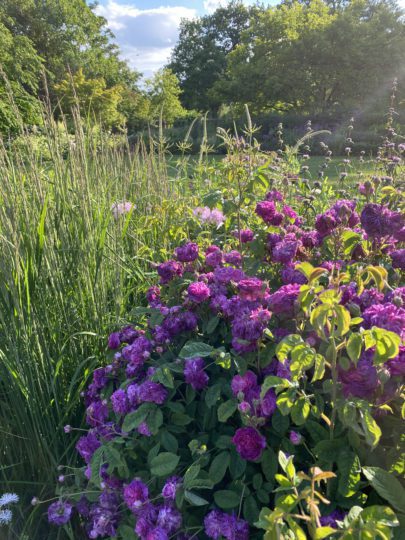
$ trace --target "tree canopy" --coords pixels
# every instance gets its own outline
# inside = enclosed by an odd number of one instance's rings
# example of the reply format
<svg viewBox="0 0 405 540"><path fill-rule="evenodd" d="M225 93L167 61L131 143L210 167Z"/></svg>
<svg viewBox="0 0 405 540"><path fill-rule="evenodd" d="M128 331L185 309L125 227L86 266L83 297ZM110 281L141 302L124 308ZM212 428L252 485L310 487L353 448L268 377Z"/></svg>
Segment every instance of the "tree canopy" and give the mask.
<svg viewBox="0 0 405 540"><path fill-rule="evenodd" d="M355 108L361 106L373 107L382 91L389 87L395 77L404 78L403 55L405 48L405 30L403 12L392 0L285 0L279 6L268 8L256 7L249 10L236 0L212 15L182 23L179 42L174 51L170 66L179 77L183 91L183 103L201 110L216 109L222 102L241 108L246 103L255 111L287 110L291 109L309 112L321 112Z"/></svg>

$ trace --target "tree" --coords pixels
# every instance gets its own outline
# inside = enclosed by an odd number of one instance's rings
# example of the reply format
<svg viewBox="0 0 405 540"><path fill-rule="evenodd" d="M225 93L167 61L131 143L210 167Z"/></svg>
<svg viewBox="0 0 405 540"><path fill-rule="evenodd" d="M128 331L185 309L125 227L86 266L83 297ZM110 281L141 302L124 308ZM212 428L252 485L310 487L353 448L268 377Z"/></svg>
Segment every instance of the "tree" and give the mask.
<svg viewBox="0 0 405 540"><path fill-rule="evenodd" d="M192 20L183 20L180 27L179 41L174 49L169 67L179 79L182 92L182 102L184 106L191 109L206 110L216 110L221 103L217 96L210 94L210 90L225 72L228 54L236 48L240 42L241 34L248 26L250 21L260 9L256 7L246 8L240 0L232 0L227 7L217 9L213 14Z"/></svg>
<svg viewBox="0 0 405 540"><path fill-rule="evenodd" d="M217 95L227 102L241 104L248 103L254 111L284 110L293 108L312 113L329 110L352 109L364 103L374 106L381 94L396 76L403 76L402 58L405 47L405 32L401 11L396 4L387 1L353 0L336 8L321 0L306 2L291 1L267 10L258 17L242 35L241 44L229 54L227 73L223 80L217 82L214 89Z"/></svg>
<svg viewBox="0 0 405 540"><path fill-rule="evenodd" d="M21 35L13 36L0 18L0 95L0 132L9 133L17 130L21 121L26 124L38 123L40 119L39 105L35 95L38 90L43 60L38 54L27 37Z"/></svg>
<svg viewBox="0 0 405 540"><path fill-rule="evenodd" d="M180 100L181 90L177 77L170 69L164 68L155 73L154 78L147 80L147 95L150 101L149 119L156 122L161 117L165 125L170 127L176 119L183 117L189 113L183 107Z"/></svg>
<svg viewBox="0 0 405 540"><path fill-rule="evenodd" d="M69 115L74 107L78 107L82 115L103 125L108 128L121 126L125 123L125 118L123 114L119 112L118 107L122 99L122 88L118 85L110 88L106 88L106 83L103 78L91 79L87 79L80 68L76 74L72 75L69 73L60 83L55 85L55 90L60 99L60 104L64 113Z"/></svg>

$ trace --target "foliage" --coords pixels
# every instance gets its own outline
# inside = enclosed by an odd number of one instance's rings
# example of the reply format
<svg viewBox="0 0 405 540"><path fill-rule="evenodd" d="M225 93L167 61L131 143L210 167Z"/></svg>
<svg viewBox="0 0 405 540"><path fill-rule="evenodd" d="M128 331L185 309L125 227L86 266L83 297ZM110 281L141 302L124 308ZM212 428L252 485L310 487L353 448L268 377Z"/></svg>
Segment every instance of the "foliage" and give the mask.
<svg viewBox="0 0 405 540"><path fill-rule="evenodd" d="M405 46L403 12L396 3L381 1L357 0L350 2L327 2L320 0L305 2L294 0L266 9L253 8L249 11L237 2L206 17L183 23L179 39L170 65L181 81L184 103L199 110L216 109L224 103L241 108L247 103L253 112L301 110L312 114L327 111L331 114L344 110L371 110L378 106L381 93L381 80L386 88L394 77L402 78L402 52ZM228 28L227 21L232 21Z"/></svg>
<svg viewBox="0 0 405 540"><path fill-rule="evenodd" d="M72 110L76 109L95 123L109 128L122 126L126 118L117 110L122 100L122 88L117 86L107 89L104 79L86 79L81 68L79 71L73 75L67 74L65 79L55 86L56 93L59 98L62 111L66 114L72 114Z"/></svg>
<svg viewBox="0 0 405 540"><path fill-rule="evenodd" d="M175 74L169 69L160 69L151 79L147 81L147 93L150 103L148 116L150 121L155 122L161 118L163 123L169 127L173 124L174 120L183 116L187 115L187 112L182 106L179 98L181 93L179 82Z"/></svg>
<svg viewBox="0 0 405 540"><path fill-rule="evenodd" d="M179 538L261 538L265 529L265 539L392 538L399 522L395 512L404 513L405 492L396 477L404 473L398 429L403 414L404 336L404 289L400 280L405 266L403 197L398 189L401 174L399 153L404 145L392 143L390 128L379 158L391 172L389 187L377 179L359 188L362 200L334 199L332 186L325 181L312 199L306 196L305 182L291 172L297 150L306 140L277 154L263 154L253 137L255 130L248 115L246 140L220 132L229 153L218 169L217 184L201 198L205 207L186 211L190 240L177 246L173 257L156 267L160 282L147 291L148 306L132 310L131 324L109 335L107 365L96 369L85 394L87 433L80 438L76 447L86 466L76 469L74 480L58 487L58 500L48 507L49 521L71 531L70 518L74 508L90 537Z"/></svg>
<svg viewBox="0 0 405 540"><path fill-rule="evenodd" d="M258 8L246 8L241 1L234 0L225 7L220 7L211 15L207 15L197 19L189 20L183 20L180 26L180 33L179 40L174 49L169 67L179 78L182 91L182 102L187 108L200 110L217 109L221 102L209 95L215 83L224 75L228 54L236 48L240 42L242 32L247 26L251 17L257 14Z"/></svg>

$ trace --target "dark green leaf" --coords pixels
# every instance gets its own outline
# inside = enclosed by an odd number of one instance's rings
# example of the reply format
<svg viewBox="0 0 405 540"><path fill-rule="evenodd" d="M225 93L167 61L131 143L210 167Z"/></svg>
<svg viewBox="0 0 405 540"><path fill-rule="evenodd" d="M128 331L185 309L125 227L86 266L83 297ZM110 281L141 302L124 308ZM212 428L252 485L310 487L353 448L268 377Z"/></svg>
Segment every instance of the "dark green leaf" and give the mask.
<svg viewBox="0 0 405 540"><path fill-rule="evenodd" d="M363 467L363 473L367 479L380 496L386 500L400 512L405 513L405 490L397 478L388 472L378 467Z"/></svg>
<svg viewBox="0 0 405 540"><path fill-rule="evenodd" d="M239 506L240 502L240 496L233 491L229 490L220 490L214 493L214 499L217 506L222 509L231 509Z"/></svg>
<svg viewBox="0 0 405 540"><path fill-rule="evenodd" d="M200 357L206 357L210 355L213 351L213 347L205 343L201 342L197 342L189 341L184 345L179 354L179 358L186 359Z"/></svg>
<svg viewBox="0 0 405 540"><path fill-rule="evenodd" d="M176 455L169 452L164 452L152 459L151 464L151 474L154 476L166 476L172 473L176 468L179 462L180 457Z"/></svg>
<svg viewBox="0 0 405 540"><path fill-rule="evenodd" d="M237 408L237 404L236 400L232 399L225 402L220 405L217 412L218 416L218 420L221 422L225 422L233 415Z"/></svg>
<svg viewBox="0 0 405 540"><path fill-rule="evenodd" d="M219 483L223 478L230 463L230 456L229 452L225 451L217 455L213 460L210 466L208 475L211 480L215 484Z"/></svg>

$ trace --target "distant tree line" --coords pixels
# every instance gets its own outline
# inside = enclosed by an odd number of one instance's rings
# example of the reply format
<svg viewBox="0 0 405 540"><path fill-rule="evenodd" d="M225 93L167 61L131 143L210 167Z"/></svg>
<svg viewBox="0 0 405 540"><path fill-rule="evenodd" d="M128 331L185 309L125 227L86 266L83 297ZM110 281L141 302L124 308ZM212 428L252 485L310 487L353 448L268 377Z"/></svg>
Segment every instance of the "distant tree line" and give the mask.
<svg viewBox="0 0 405 540"><path fill-rule="evenodd" d="M282 113L333 114L358 108L375 110L396 76L401 84L405 76L404 62L405 38L404 13L394 0L284 0L278 6L269 8L259 4L247 8L241 0L233 0L210 15L182 21L179 39L168 65L141 85L141 74L133 70L121 58L106 20L95 13L94 6L83 0L0 0L0 133L11 134L22 126L39 125L41 121L40 99L47 99L56 117L63 113L68 120L74 106L79 106L83 116L114 130L127 129L129 133L136 133L160 121L169 128L177 120L209 111L214 118L227 112L238 115L247 103L253 114Z"/></svg>
<svg viewBox="0 0 405 540"><path fill-rule="evenodd" d="M239 0L232 0L228 6L195 20L184 20L181 25L179 41L174 50L169 67L179 78L182 91L182 102L185 107L215 112L227 106L238 112L247 103L253 113L296 111L313 114L355 109L359 107L373 109L390 87L394 78L405 79L404 61L405 37L404 13L394 0L285 0L275 7L266 8L262 5L247 7Z"/></svg>

